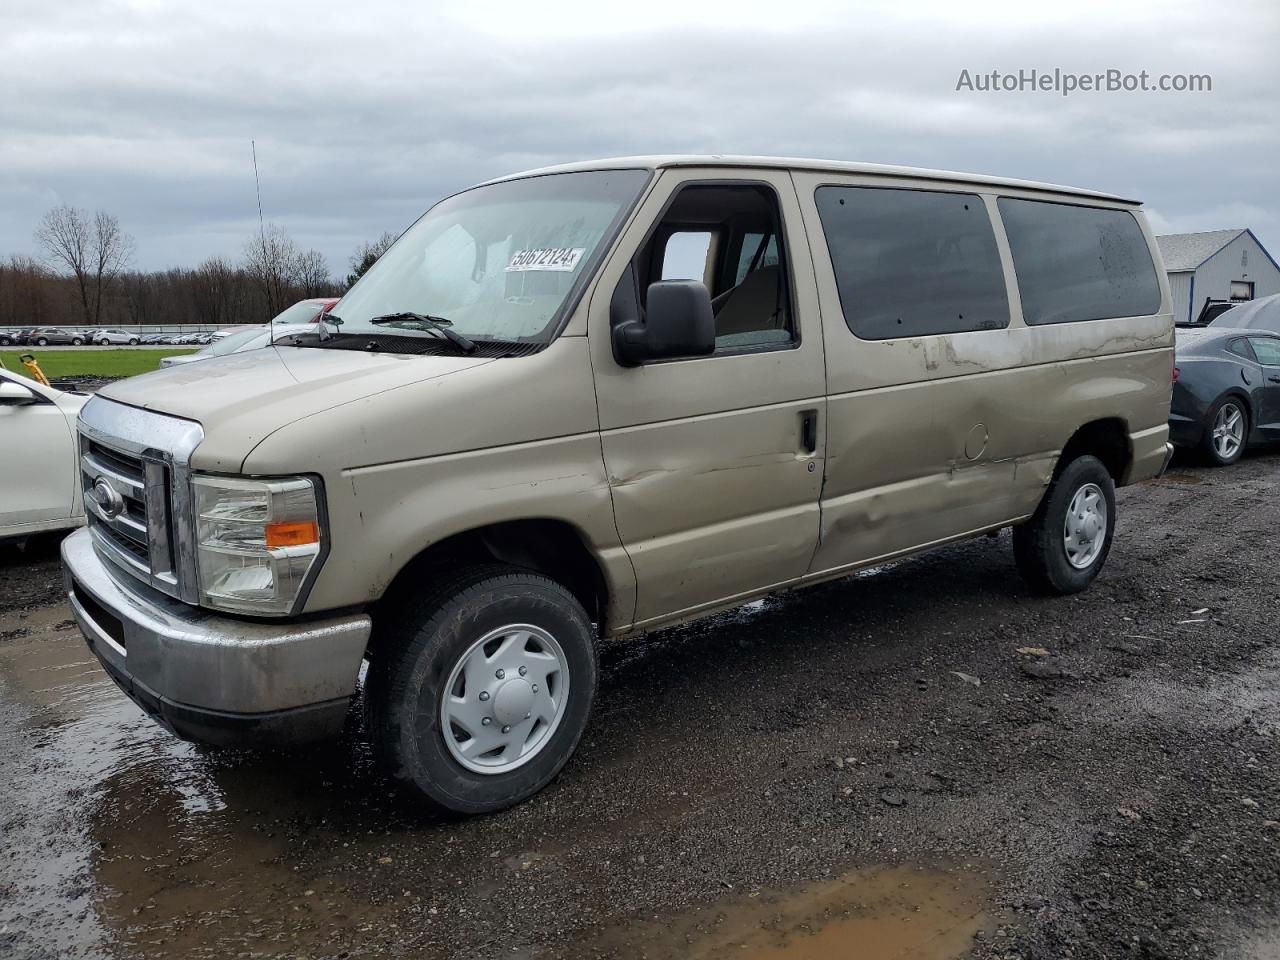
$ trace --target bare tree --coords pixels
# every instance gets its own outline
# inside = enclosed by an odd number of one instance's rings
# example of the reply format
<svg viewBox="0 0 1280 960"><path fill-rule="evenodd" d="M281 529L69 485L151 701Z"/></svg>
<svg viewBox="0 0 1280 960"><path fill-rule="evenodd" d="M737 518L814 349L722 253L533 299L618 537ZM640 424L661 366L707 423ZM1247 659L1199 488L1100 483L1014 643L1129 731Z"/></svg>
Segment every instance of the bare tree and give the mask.
<svg viewBox="0 0 1280 960"><path fill-rule="evenodd" d="M237 310L242 304L243 294L242 290L244 275L223 257L215 256L207 259L189 275L189 282L191 287L190 296L197 322L221 326L232 322Z"/></svg>
<svg viewBox="0 0 1280 960"><path fill-rule="evenodd" d="M103 298L110 286L131 261L134 253L134 243L132 237L123 232L115 216L100 210L95 212L91 248L94 272L94 302L93 327L100 327Z"/></svg>
<svg viewBox="0 0 1280 960"><path fill-rule="evenodd" d="M312 249L300 254L295 260L294 279L304 297L315 297L320 295L331 286L327 261L319 251Z"/></svg>
<svg viewBox="0 0 1280 960"><path fill-rule="evenodd" d="M85 324L89 323L92 315L90 300L90 265L93 259L91 250L92 233L88 217L79 209L64 204L47 212L35 234L35 240L44 248L48 261L60 264L70 271L76 280Z"/></svg>
<svg viewBox="0 0 1280 960"><path fill-rule="evenodd" d="M244 248L245 268L261 290L271 316L277 314L288 305L297 272L299 254L296 245L286 230L279 225L271 224L263 231L247 240Z"/></svg>
<svg viewBox="0 0 1280 960"><path fill-rule="evenodd" d="M49 261L64 267L75 277L85 326L99 326L104 294L122 270L128 266L133 254L133 239L123 232L115 216L98 210L91 219L85 211L64 204L47 212L35 234L36 241L43 247Z"/></svg>
<svg viewBox="0 0 1280 960"><path fill-rule="evenodd" d="M362 243L349 260L351 270L346 279L346 284L349 289L386 251L398 237L394 233L384 232L376 241Z"/></svg>

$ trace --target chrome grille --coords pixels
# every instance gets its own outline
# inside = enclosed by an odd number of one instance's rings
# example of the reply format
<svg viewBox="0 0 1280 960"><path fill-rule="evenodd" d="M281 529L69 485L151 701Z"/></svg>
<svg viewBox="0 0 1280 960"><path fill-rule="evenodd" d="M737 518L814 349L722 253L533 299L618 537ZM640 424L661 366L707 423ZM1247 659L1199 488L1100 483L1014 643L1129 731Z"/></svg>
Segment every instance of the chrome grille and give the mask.
<svg viewBox="0 0 1280 960"><path fill-rule="evenodd" d="M195 599L194 557L189 532L189 455L203 435L198 424L125 406L96 397L82 408L79 425L81 482L87 522L99 554L118 569L167 594L190 602Z"/></svg>
<svg viewBox="0 0 1280 960"><path fill-rule="evenodd" d="M153 474L152 480L163 488L167 483L167 472L162 462L150 463L143 457L110 447L105 443L81 436L81 466L84 498L87 520L99 544L109 555L130 570L150 579L154 575L171 572L168 523L164 515L153 517L156 523L149 523L148 496L148 472Z"/></svg>

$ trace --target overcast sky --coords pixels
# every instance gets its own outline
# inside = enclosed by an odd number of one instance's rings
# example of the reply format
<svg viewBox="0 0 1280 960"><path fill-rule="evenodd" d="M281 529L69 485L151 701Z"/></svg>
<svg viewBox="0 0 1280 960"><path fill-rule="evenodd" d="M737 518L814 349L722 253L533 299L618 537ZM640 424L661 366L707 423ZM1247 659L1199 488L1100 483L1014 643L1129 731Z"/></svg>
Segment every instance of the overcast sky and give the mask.
<svg viewBox="0 0 1280 960"><path fill-rule="evenodd" d="M1086 186L1144 199L1158 233L1250 226L1280 258L1280 7L1272 0L1135 3L918 0L879 5L793 0L775 4L654 0L633 6L576 0L415 4L363 0L326 9L316 1L176 3L166 0L0 0L0 254L36 252L31 235L45 209L62 202L114 212L137 241L137 266L191 265L217 252L236 257L257 222L249 139L256 139L266 217L325 254L336 276L359 241L402 229L437 198L482 179L551 162L640 153L683 152L799 155L947 168ZM982 93L955 90L960 75L1031 69L1211 74L1209 93Z"/></svg>

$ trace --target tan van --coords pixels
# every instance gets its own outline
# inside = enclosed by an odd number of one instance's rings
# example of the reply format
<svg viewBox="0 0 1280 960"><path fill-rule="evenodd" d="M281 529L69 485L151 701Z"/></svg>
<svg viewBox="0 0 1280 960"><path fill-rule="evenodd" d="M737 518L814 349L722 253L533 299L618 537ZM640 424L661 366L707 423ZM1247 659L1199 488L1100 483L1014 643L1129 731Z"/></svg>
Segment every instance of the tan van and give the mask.
<svg viewBox="0 0 1280 960"><path fill-rule="evenodd" d="M1139 203L1114 196L1041 184L897 167L756 158L663 157L574 164L496 180L441 201L410 228L315 330L285 344L131 379L106 388L83 408L79 428L89 527L64 542L69 596L82 629L107 670L140 706L180 736L217 744L303 740L339 730L366 660L366 734L393 774L434 803L457 812L493 811L530 796L554 777L578 745L597 689L596 639L645 631L1012 524L1017 566L1036 589L1065 594L1088 586L1107 558L1116 516L1114 488L1158 475L1165 465L1174 333L1164 272Z"/></svg>

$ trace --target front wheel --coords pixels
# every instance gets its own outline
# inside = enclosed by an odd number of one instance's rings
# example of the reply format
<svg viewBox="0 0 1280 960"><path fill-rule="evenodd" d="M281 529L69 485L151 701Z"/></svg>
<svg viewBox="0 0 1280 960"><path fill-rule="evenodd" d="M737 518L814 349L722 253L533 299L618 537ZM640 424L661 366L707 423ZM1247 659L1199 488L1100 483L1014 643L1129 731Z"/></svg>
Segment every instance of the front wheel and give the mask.
<svg viewBox="0 0 1280 960"><path fill-rule="evenodd" d="M545 576L516 568L493 565L462 572L420 597L408 599L386 614L387 625L374 650L365 684L366 727L373 746L391 776L437 807L459 815L501 811L528 798L554 779L575 750L587 723L596 690L598 668L593 629L584 609L567 589Z"/></svg>
<svg viewBox="0 0 1280 960"><path fill-rule="evenodd" d="M84 341L82 338L76 337L71 340L72 345L78 346L83 345Z"/></svg>
<svg viewBox="0 0 1280 960"><path fill-rule="evenodd" d="M47 338L41 337L36 340L35 342L37 346L47 346L48 342Z"/></svg>
<svg viewBox="0 0 1280 960"><path fill-rule="evenodd" d="M1240 400L1229 396L1220 402L1206 417L1207 423L1201 445L1202 451L1211 464L1219 466L1228 466L1238 461L1242 455L1248 435L1249 418Z"/></svg>
<svg viewBox="0 0 1280 960"><path fill-rule="evenodd" d="M129 345L138 345L140 341L138 338L133 338L128 341Z"/></svg>
<svg viewBox="0 0 1280 960"><path fill-rule="evenodd" d="M1114 483L1108 470L1095 456L1082 456L1070 462L1053 481L1035 514L1013 530L1013 544L1017 569L1032 587L1044 593L1069 594L1084 590L1101 570L1111 547L1116 513Z"/></svg>

